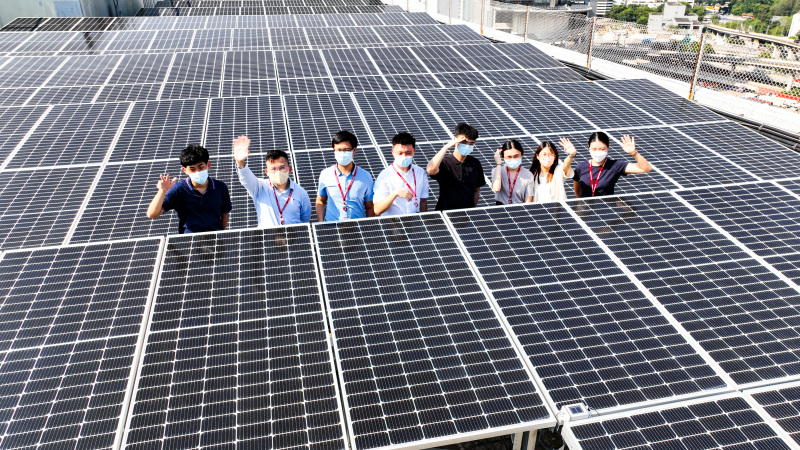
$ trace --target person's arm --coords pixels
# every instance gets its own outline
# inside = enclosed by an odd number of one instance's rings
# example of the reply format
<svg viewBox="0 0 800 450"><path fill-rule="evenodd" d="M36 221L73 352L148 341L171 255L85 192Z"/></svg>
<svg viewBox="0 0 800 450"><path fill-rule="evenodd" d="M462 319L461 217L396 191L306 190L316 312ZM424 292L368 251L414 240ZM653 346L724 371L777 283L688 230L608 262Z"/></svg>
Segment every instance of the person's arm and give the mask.
<svg viewBox="0 0 800 450"><path fill-rule="evenodd" d="M529 196L525 198L525 203L532 203L534 198L533 196Z"/></svg>
<svg viewBox="0 0 800 450"><path fill-rule="evenodd" d="M625 169L625 174L638 174L647 173L652 170L652 165L635 149L635 138L625 134L622 138L622 147L624 151L630 155L636 160L636 164L628 163Z"/></svg>
<svg viewBox="0 0 800 450"><path fill-rule="evenodd" d="M574 146L569 139L562 137L559 142L561 144L568 156L563 163L563 170L566 176L571 176L569 172L572 172L571 165L577 152L576 148Z"/></svg>
<svg viewBox="0 0 800 450"><path fill-rule="evenodd" d="M502 166L498 164L494 170L493 168L493 181L491 187L494 192L499 192L502 188Z"/></svg>
<svg viewBox="0 0 800 450"><path fill-rule="evenodd" d="M480 188L475 188L474 193L474 204L477 208L480 196L479 194L480 192Z"/></svg>
<svg viewBox="0 0 800 450"><path fill-rule="evenodd" d="M453 147L457 144L463 141L463 136L458 136L446 144L442 148L428 163L426 169L427 173L432 176L439 173L439 168L444 157L447 153L449 149Z"/></svg>
<svg viewBox="0 0 800 450"><path fill-rule="evenodd" d="M428 207L427 198L423 198L421 199L420 200L420 207L419 205L420 212L426 212L428 211Z"/></svg>
<svg viewBox="0 0 800 450"><path fill-rule="evenodd" d="M388 195L384 197L380 200L374 201L374 215L380 215L387 211L392 204L396 198L405 198L406 201L411 201L413 198L413 194L406 189L397 189ZM365 204L369 202L365 202Z"/></svg>
<svg viewBox="0 0 800 450"><path fill-rule="evenodd" d="M325 214L326 206L327 196L323 196L317 195L315 203L315 208L318 222L324 222L325 218Z"/></svg>
<svg viewBox="0 0 800 450"><path fill-rule="evenodd" d="M364 204L365 211L366 217L375 217L376 215L374 210L374 206L373 201L365 201Z"/></svg>
<svg viewBox="0 0 800 450"><path fill-rule="evenodd" d="M304 195L302 199L301 198L300 211L301 223L308 223L310 220L311 212L311 208L310 199L307 193L306 194L304 190Z"/></svg>
<svg viewBox="0 0 800 450"><path fill-rule="evenodd" d="M225 214L221 216L222 230L226 230L229 220L230 214Z"/></svg>
<svg viewBox="0 0 800 450"><path fill-rule="evenodd" d="M255 199L260 186L260 182L247 165L247 160L250 154L249 150L250 140L245 136L239 136L233 143L233 155L237 169L237 172L240 183L244 186L250 196Z"/></svg>
<svg viewBox="0 0 800 450"><path fill-rule="evenodd" d="M157 184L158 191L151 202L146 212L146 217L153 219L157 218L164 212L163 205L167 192L172 188L177 180L177 177L170 179L168 174L164 175L160 175L160 180Z"/></svg>
<svg viewBox="0 0 800 450"><path fill-rule="evenodd" d="M574 193L576 197L577 198L581 198L581 193L582 195L581 189L581 185L579 181L574 181Z"/></svg>

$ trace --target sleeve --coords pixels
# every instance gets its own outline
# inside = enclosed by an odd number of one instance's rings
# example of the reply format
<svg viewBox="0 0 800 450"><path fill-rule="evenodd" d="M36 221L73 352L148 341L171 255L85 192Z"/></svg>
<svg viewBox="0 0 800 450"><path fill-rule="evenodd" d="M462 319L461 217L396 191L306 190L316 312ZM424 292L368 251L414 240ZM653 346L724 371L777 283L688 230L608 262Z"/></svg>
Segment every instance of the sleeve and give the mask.
<svg viewBox="0 0 800 450"><path fill-rule="evenodd" d="M374 190L374 187L372 177L368 172L367 175L368 180L365 180L366 187L364 201L373 201L374 193L373 188Z"/></svg>
<svg viewBox="0 0 800 450"><path fill-rule="evenodd" d="M529 183L526 190L525 197L533 197L535 196L536 184L536 179L532 178Z"/></svg>
<svg viewBox="0 0 800 450"><path fill-rule="evenodd" d="M570 167L568 172L565 174L565 178L574 177L575 173L575 171ZM562 173L563 171L563 162L559 160L559 164L561 167Z"/></svg>
<svg viewBox="0 0 800 450"><path fill-rule="evenodd" d="M420 190L417 196L421 199L427 199L429 196L429 189L428 176L426 171L422 168L420 178L422 181Z"/></svg>
<svg viewBox="0 0 800 450"><path fill-rule="evenodd" d="M576 170L574 170L573 181L580 182L581 165L584 163L580 163L576 166Z"/></svg>
<svg viewBox="0 0 800 450"><path fill-rule="evenodd" d="M492 183L494 183L497 179L498 176L500 172L501 167L500 166L496 166L496 167L492 169Z"/></svg>
<svg viewBox="0 0 800 450"><path fill-rule="evenodd" d="M301 223L307 223L310 221L311 211L311 205L309 196L307 192L303 189L302 194L300 209Z"/></svg>
<svg viewBox="0 0 800 450"><path fill-rule="evenodd" d="M162 203L162 211L166 212L177 208L178 204L178 196L177 191L178 183L184 182L184 180L180 180L171 188L167 192Z"/></svg>
<svg viewBox="0 0 800 450"><path fill-rule="evenodd" d="M618 167L616 169L619 174L619 176L625 176L627 175L626 171L627 167L630 163L626 161L618 160L617 159L616 164Z"/></svg>
<svg viewBox="0 0 800 450"><path fill-rule="evenodd" d="M448 177L449 175L449 167L445 165L445 161L443 159L439 166L439 170L436 174L432 175L429 175L431 179L437 180L438 181L442 181Z"/></svg>
<svg viewBox="0 0 800 450"><path fill-rule="evenodd" d="M389 196L389 184L383 175L382 171L376 180L374 185L373 200L377 202L382 200Z"/></svg>
<svg viewBox="0 0 800 450"><path fill-rule="evenodd" d="M475 160L477 161L476 167L477 167L478 178L477 179L475 189L480 188L487 184L482 165L480 161Z"/></svg>
<svg viewBox="0 0 800 450"><path fill-rule="evenodd" d="M327 187L324 183L325 178L324 175L324 171L322 171L319 176L318 185L318 193L317 195L321 197L326 197L328 196L327 191Z"/></svg>
<svg viewBox="0 0 800 450"><path fill-rule="evenodd" d="M257 177L253 174L248 165L243 168L239 170L237 166L237 172L240 183L244 186L250 196L255 199L260 187L260 183Z"/></svg>
<svg viewBox="0 0 800 450"><path fill-rule="evenodd" d="M229 191L227 185L223 184L224 189L222 194L221 209L221 215L226 215L231 213L232 209L232 204L230 198Z"/></svg>

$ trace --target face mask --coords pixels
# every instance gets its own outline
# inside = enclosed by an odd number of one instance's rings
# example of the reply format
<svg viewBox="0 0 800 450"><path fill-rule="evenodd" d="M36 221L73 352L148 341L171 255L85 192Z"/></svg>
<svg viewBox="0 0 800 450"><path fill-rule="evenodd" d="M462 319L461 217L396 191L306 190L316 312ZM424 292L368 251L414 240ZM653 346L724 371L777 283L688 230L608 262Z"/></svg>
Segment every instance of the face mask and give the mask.
<svg viewBox="0 0 800 450"><path fill-rule="evenodd" d="M189 174L190 180L196 184L200 184L201 185L205 183L208 177L208 172L207 170L203 170L192 174Z"/></svg>
<svg viewBox="0 0 800 450"><path fill-rule="evenodd" d="M602 163L606 158L608 153L607 151L590 151L590 154L593 160L598 163Z"/></svg>
<svg viewBox="0 0 800 450"><path fill-rule="evenodd" d="M519 159L515 159L505 160L505 165L510 169L516 169L520 166L522 161L520 157Z"/></svg>
<svg viewBox="0 0 800 450"><path fill-rule="evenodd" d="M336 161L340 164L344 166L348 165L352 162L353 152L335 151L335 155Z"/></svg>
<svg viewBox="0 0 800 450"><path fill-rule="evenodd" d="M554 162L554 158L550 158L544 157L546 158L539 158L540 163L542 167L551 167Z"/></svg>
<svg viewBox="0 0 800 450"><path fill-rule="evenodd" d="M467 156L474 150L474 146L472 145L462 144L458 144L457 149L458 152L463 156Z"/></svg>
<svg viewBox="0 0 800 450"><path fill-rule="evenodd" d="M269 177L272 183L277 186L283 185L287 181L289 177L289 172L278 171L270 174L269 173Z"/></svg>
<svg viewBox="0 0 800 450"><path fill-rule="evenodd" d="M412 162L413 157L411 156L396 156L394 162L400 167L405 168L410 166Z"/></svg>

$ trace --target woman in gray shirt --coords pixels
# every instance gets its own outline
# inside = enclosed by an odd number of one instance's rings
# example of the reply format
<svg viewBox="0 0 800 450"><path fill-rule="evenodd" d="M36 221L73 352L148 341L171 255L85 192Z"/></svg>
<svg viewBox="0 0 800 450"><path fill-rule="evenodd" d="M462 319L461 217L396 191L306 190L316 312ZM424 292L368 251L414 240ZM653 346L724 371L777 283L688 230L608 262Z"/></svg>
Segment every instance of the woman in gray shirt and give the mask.
<svg viewBox="0 0 800 450"><path fill-rule="evenodd" d="M494 155L497 165L493 171L492 189L496 194L496 204L499 205L532 202L534 194L533 175L530 170L521 167L523 151L522 145L516 140L508 140L500 147Z"/></svg>

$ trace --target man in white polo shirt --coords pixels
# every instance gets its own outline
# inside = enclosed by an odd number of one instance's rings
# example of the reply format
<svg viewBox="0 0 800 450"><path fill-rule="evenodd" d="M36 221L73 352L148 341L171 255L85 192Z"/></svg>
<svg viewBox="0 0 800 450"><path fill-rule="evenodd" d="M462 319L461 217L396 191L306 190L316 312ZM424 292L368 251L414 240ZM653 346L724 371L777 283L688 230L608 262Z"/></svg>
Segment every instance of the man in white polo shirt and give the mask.
<svg viewBox="0 0 800 450"><path fill-rule="evenodd" d="M428 185L428 176L426 170L412 163L416 141L412 133L402 132L394 136L392 140L392 153L394 161L379 174L375 183L374 194L374 211L376 215L386 216L415 213L427 211Z"/></svg>

